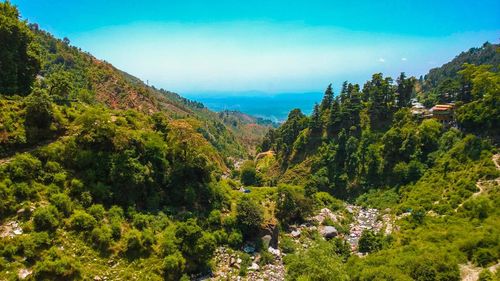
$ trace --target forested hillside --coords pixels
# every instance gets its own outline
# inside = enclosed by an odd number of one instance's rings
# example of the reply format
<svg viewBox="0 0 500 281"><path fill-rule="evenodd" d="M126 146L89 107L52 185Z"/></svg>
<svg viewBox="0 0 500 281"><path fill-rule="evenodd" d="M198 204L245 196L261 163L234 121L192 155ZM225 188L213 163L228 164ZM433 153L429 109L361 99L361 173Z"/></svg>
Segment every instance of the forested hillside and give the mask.
<svg viewBox="0 0 500 281"><path fill-rule="evenodd" d="M499 180L497 145L499 140L500 75L496 65L487 65L482 62L499 62L498 45L485 44L482 48L472 49L441 68L432 70L423 82L426 88L414 78L407 78L403 73L395 80L378 73L362 86L345 82L340 93L335 96L329 85L321 103L316 105L311 116L306 116L297 109L291 111L287 121L277 129L269 131L260 147L261 151L272 151L244 168L254 173L254 184L292 184L304 186L303 196L315 198L326 193L362 206L382 210L385 233L370 226L362 233L358 250L369 255L361 259L354 255L345 261L345 277L329 278L320 265L326 261L300 266L300 261L321 254L310 249L297 254L297 260L290 258L288 269L294 280L316 276L310 280L460 280L467 268L466 264L486 267L497 264L499 256L498 230ZM430 104L453 102L455 107L454 123L442 123L431 117L415 114L411 112L412 98L417 98ZM490 271L485 269L480 280L489 280ZM335 222L336 229L345 229L346 224ZM453 92L442 84L450 83L454 85ZM305 220L306 216L296 216L295 222ZM464 61L478 64L460 64Z"/></svg>
<svg viewBox="0 0 500 281"><path fill-rule="evenodd" d="M211 112L201 104L162 89L156 89L71 45L69 39L56 39L36 25L22 20L17 9L8 2L0 2L0 206L0 280L417 280L459 280L468 276L475 280L495 280L499 278L500 240L500 158L498 150L500 115L500 82L498 45L488 44L460 55L452 62L434 70L421 80L402 74L394 80L377 72L363 86L345 82L340 93L334 94L331 85L327 87L323 100L315 106L311 117L294 108L281 126L237 112ZM426 105L445 103L454 109L451 122L444 122L431 114L414 114L415 98Z"/></svg>

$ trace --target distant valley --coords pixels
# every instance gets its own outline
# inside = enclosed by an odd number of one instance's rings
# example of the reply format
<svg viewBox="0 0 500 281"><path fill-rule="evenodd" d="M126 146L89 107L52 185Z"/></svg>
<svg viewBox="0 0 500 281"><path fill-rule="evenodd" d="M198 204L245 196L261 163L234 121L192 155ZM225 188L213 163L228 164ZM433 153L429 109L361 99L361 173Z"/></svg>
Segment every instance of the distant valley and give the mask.
<svg viewBox="0 0 500 281"><path fill-rule="evenodd" d="M218 112L226 110L234 110L280 123L286 120L289 112L294 108L298 108L306 114L310 114L315 103L319 103L323 97L323 93L316 92L300 93L290 93L270 94L260 93L251 93L242 95L238 94L223 93L219 94L212 94L194 93L185 95L187 98L201 102L211 110Z"/></svg>

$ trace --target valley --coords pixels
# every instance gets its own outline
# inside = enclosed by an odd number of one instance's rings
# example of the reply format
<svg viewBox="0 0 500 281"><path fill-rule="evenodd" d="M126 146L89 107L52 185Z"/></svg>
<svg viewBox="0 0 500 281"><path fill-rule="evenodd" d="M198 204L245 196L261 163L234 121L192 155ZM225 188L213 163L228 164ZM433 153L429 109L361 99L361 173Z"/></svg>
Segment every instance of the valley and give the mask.
<svg viewBox="0 0 500 281"><path fill-rule="evenodd" d="M267 280L356 281L381 280L410 281L456 280L481 281L498 280L500 253L500 156L498 146L500 138L500 45L488 42L458 54L454 59L418 78L401 73L394 78L376 72L363 85L345 81L337 94L330 83L322 94L298 97L292 94L275 97L233 97L209 106L210 98L192 100L173 92L150 85L70 43L68 38L60 39L20 16L18 8L7 1L0 3L0 178L0 280Z"/></svg>

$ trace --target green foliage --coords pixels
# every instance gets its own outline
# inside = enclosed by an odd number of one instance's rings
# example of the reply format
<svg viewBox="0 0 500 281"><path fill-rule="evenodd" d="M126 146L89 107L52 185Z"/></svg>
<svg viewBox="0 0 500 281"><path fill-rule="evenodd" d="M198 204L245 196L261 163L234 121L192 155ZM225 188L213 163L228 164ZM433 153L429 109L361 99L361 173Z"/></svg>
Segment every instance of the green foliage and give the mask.
<svg viewBox="0 0 500 281"><path fill-rule="evenodd" d="M255 164L251 161L246 161L242 166L240 172L240 177L242 184L246 186L250 186L259 185L260 180L258 176L257 172L255 168Z"/></svg>
<svg viewBox="0 0 500 281"><path fill-rule="evenodd" d="M245 196L240 199L237 205L237 213L236 218L239 226L242 232L245 237L252 237L260 228L263 221L263 210L261 206L250 198Z"/></svg>
<svg viewBox="0 0 500 281"><path fill-rule="evenodd" d="M68 217L71 213L73 208L73 204L70 197L67 195L63 193L56 193L50 197L50 201L52 205L53 205L57 208L59 212L63 213L65 217Z"/></svg>
<svg viewBox="0 0 500 281"><path fill-rule="evenodd" d="M90 231L96 226L97 222L95 218L86 212L82 210L76 210L73 214L69 219L69 224L72 229L78 231Z"/></svg>
<svg viewBox="0 0 500 281"><path fill-rule="evenodd" d="M363 253L369 253L377 251L383 248L383 236L381 236L381 235L368 230L364 230L361 235L360 239L359 240L358 250Z"/></svg>
<svg viewBox="0 0 500 281"><path fill-rule="evenodd" d="M80 278L81 272L81 265L75 260L63 255L60 251L52 247L45 255L44 259L37 262L33 268L33 277L37 280L65 280L76 279Z"/></svg>
<svg viewBox="0 0 500 281"><path fill-rule="evenodd" d="M37 46L33 39L33 35L24 21L19 20L19 13L16 8L9 1L0 3L0 38L2 42L2 47L0 51L0 63L2 66L0 69L0 93L8 95L25 95L29 94L31 87L40 68L40 63Z"/></svg>
<svg viewBox="0 0 500 281"><path fill-rule="evenodd" d="M286 225L296 222L300 222L304 220L307 216L311 214L312 210L312 200L305 197L303 190L289 186L282 185L278 187L276 206L276 216L280 221L282 223Z"/></svg>
<svg viewBox="0 0 500 281"><path fill-rule="evenodd" d="M326 281L349 280L348 276L345 270L345 268L340 259L335 253L334 249L334 245L328 242L319 242L316 246L310 248L304 253L300 255L295 254L287 255L284 260L287 267L287 278L290 280L317 280Z"/></svg>
<svg viewBox="0 0 500 281"><path fill-rule="evenodd" d="M52 231L56 229L59 224L59 213L55 207L51 205L50 206L38 208L34 211L33 218L34 227L36 231Z"/></svg>

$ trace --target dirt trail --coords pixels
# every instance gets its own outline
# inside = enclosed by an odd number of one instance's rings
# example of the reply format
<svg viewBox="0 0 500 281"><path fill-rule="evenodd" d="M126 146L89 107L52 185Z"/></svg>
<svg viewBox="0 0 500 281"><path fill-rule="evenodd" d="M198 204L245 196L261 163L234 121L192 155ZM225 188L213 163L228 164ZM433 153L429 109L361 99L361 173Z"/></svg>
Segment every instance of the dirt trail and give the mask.
<svg viewBox="0 0 500 281"><path fill-rule="evenodd" d="M500 186L500 177L492 180L478 180L476 183L476 187L480 190L472 194L472 197L476 197L486 192L490 189L495 186ZM499 162L500 158L500 154L496 154L492 156L492 160L495 165L496 169L500 171L500 166ZM462 202L455 210L455 213L463 204Z"/></svg>

